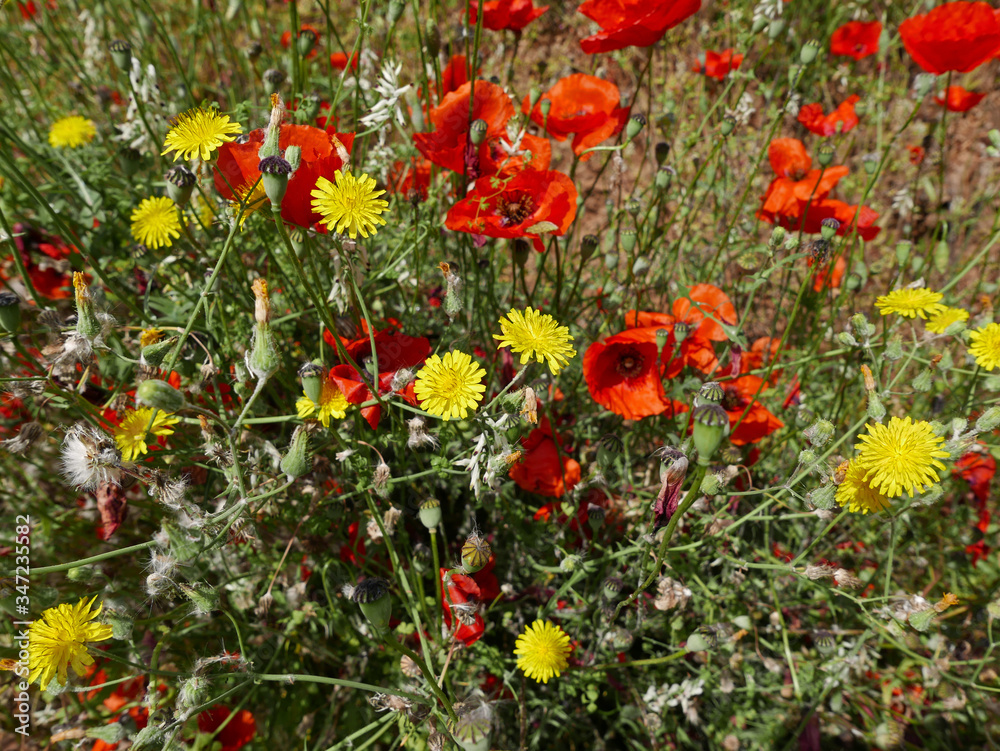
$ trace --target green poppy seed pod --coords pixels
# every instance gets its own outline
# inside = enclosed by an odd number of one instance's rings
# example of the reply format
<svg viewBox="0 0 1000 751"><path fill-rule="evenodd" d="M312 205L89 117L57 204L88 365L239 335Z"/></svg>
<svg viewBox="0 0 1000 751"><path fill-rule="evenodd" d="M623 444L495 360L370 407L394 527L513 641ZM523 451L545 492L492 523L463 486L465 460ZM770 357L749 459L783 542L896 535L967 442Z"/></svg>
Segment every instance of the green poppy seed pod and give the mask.
<svg viewBox="0 0 1000 751"><path fill-rule="evenodd" d="M321 365L316 362L306 362L297 370L306 396L316 404L320 404L323 378L325 374L325 370Z"/></svg>
<svg viewBox="0 0 1000 751"><path fill-rule="evenodd" d="M785 26L785 20L778 18L769 22L767 30L768 36L772 41L776 39L783 33Z"/></svg>
<svg viewBox="0 0 1000 751"><path fill-rule="evenodd" d="M318 97L310 95L303 98L299 104L296 113L300 121L304 123L311 123L319 114L321 103Z"/></svg>
<svg viewBox="0 0 1000 751"><path fill-rule="evenodd" d="M141 349L140 360L141 364L148 367L158 367L164 360L169 352L178 341L177 336L145 346Z"/></svg>
<svg viewBox="0 0 1000 751"><path fill-rule="evenodd" d="M472 143L477 146L483 143L486 137L488 129L488 125L484 119L477 119L471 123L469 131L469 137Z"/></svg>
<svg viewBox="0 0 1000 751"><path fill-rule="evenodd" d="M835 431L835 427L830 421L823 419L819 419L802 433L813 447L820 448L824 446L832 437Z"/></svg>
<svg viewBox="0 0 1000 751"><path fill-rule="evenodd" d="M129 42L121 39L116 39L109 43L108 48L111 54L113 62L121 70L127 72L131 71L132 48Z"/></svg>
<svg viewBox="0 0 1000 751"><path fill-rule="evenodd" d="M197 179L194 173L184 165L177 165L166 172L164 176L168 197L177 205L181 207L186 206L190 199Z"/></svg>
<svg viewBox="0 0 1000 751"><path fill-rule="evenodd" d="M822 167L827 167L833 162L835 155L835 146L829 141L824 141L820 146L818 151L817 160Z"/></svg>
<svg viewBox="0 0 1000 751"><path fill-rule="evenodd" d="M627 253L632 253L635 248L637 240L636 230L632 229L626 229L621 231L619 239L621 246L625 251Z"/></svg>
<svg viewBox="0 0 1000 751"><path fill-rule="evenodd" d="M390 26L392 26L396 24L402 16L405 9L405 4L399 0L391 0L388 7L388 12L387 14Z"/></svg>
<svg viewBox="0 0 1000 751"><path fill-rule="evenodd" d="M547 118L551 108L552 104L551 99L547 98L540 99L539 105L538 105L543 118Z"/></svg>
<svg viewBox="0 0 1000 751"><path fill-rule="evenodd" d="M389 594L389 583L384 579L376 577L371 577L360 582L355 588L351 599L359 606L364 615L379 634L387 632L391 611L391 598Z"/></svg>
<svg viewBox="0 0 1000 751"><path fill-rule="evenodd" d="M694 424L692 434L695 447L698 452L698 461L701 466L709 466L711 459L729 430L729 415L719 404L707 403L695 408L693 415Z"/></svg>
<svg viewBox="0 0 1000 751"><path fill-rule="evenodd" d="M609 252L604 255L604 260L605 268L610 271L615 269L618 266L619 260L618 254Z"/></svg>
<svg viewBox="0 0 1000 751"><path fill-rule="evenodd" d="M668 190L672 182L672 178L674 173L673 169L667 166L661 166L657 171L654 180L656 188L661 192Z"/></svg>
<svg viewBox="0 0 1000 751"><path fill-rule="evenodd" d="M728 137L734 130L736 125L736 121L734 117L730 115L726 115L723 119L720 125L720 132L723 137Z"/></svg>
<svg viewBox="0 0 1000 751"><path fill-rule="evenodd" d="M302 57L307 57L313 50L316 46L318 39L316 33L310 29L304 29L299 30L297 38L296 47L298 54Z"/></svg>
<svg viewBox="0 0 1000 751"><path fill-rule="evenodd" d="M704 383L699 390L697 395L697 399L700 403L707 404L721 404L725 396L724 390L719 382L714 381Z"/></svg>
<svg viewBox="0 0 1000 751"><path fill-rule="evenodd" d="M292 169L290 163L280 156L267 156L259 162L258 168L262 176L262 182L267 196L274 210L280 209L281 203L287 190L289 179Z"/></svg>
<svg viewBox="0 0 1000 751"><path fill-rule="evenodd" d="M832 240L842 225L837 219L830 217L825 219L821 223L821 235L822 239L828 242Z"/></svg>
<svg viewBox="0 0 1000 751"><path fill-rule="evenodd" d="M271 68L265 71L262 78L265 93L269 96L277 93L286 79L285 73L278 69Z"/></svg>
<svg viewBox="0 0 1000 751"><path fill-rule="evenodd" d="M901 241L896 244L895 251L897 262L900 268L904 268L909 258L912 247L912 243L909 241Z"/></svg>
<svg viewBox="0 0 1000 751"><path fill-rule="evenodd" d="M654 150L655 157L658 165L662 166L668 157L670 152L670 143L663 141L661 141L656 143Z"/></svg>
<svg viewBox="0 0 1000 751"><path fill-rule="evenodd" d="M440 524L442 520L442 513L440 501L436 499L426 499L419 507L418 515L422 524L429 530L436 529Z"/></svg>
<svg viewBox="0 0 1000 751"><path fill-rule="evenodd" d="M819 54L821 48L819 42L813 39L806 42L800 50L800 62L807 65L813 62Z"/></svg>
<svg viewBox="0 0 1000 751"><path fill-rule="evenodd" d="M873 175L876 171L878 167L878 156L874 154L865 154L862 159L864 169L868 175Z"/></svg>
<svg viewBox="0 0 1000 751"><path fill-rule="evenodd" d="M764 16L758 16L754 18L751 28L751 33L755 35L759 33L764 30L764 28L768 26L768 19Z"/></svg>
<svg viewBox="0 0 1000 751"><path fill-rule="evenodd" d="M149 379L142 382L138 387L136 393L136 401L167 413L175 413L182 409L185 403L184 395L178 390L165 381L157 379Z"/></svg>
<svg viewBox="0 0 1000 751"><path fill-rule="evenodd" d="M2 292L0 295L0 329L11 334L15 334L19 331L22 318L20 306L20 299L16 294L9 292Z"/></svg>
<svg viewBox="0 0 1000 751"><path fill-rule="evenodd" d="M627 140L631 140L638 136L645 126L647 122L645 117L640 113L634 113L630 116L626 126L626 136Z"/></svg>
<svg viewBox="0 0 1000 751"><path fill-rule="evenodd" d="M424 38L425 44L428 54L432 59L438 57L441 49L441 41L440 32L437 23L433 18L429 18L425 24L425 31Z"/></svg>
<svg viewBox="0 0 1000 751"><path fill-rule="evenodd" d="M581 239L580 250L580 254L581 260L585 262L591 258L599 245L599 239L596 235L588 234Z"/></svg>
<svg viewBox="0 0 1000 751"><path fill-rule="evenodd" d="M625 204L626 211L635 219L641 211L642 207L641 201L636 198L630 198Z"/></svg>
<svg viewBox="0 0 1000 751"><path fill-rule="evenodd" d="M668 342L671 331L663 328L660 328L655 331L656 337L656 341L658 352L662 353Z"/></svg>
<svg viewBox="0 0 1000 751"><path fill-rule="evenodd" d="M306 474L311 468L312 463L308 455L309 439L308 430L303 426L298 426L294 432L287 451L280 464L281 471L285 473L289 480L293 480Z"/></svg>
<svg viewBox="0 0 1000 751"><path fill-rule="evenodd" d="M452 723L450 728L452 737L462 751L488 751L490 747L490 733L491 725L489 715L484 713L473 711L458 718L457 722Z"/></svg>
<svg viewBox="0 0 1000 751"><path fill-rule="evenodd" d="M477 534L472 534L467 539L461 550L461 558L463 567L468 575L479 571L487 564L492 553L491 547L487 541Z"/></svg>
<svg viewBox="0 0 1000 751"><path fill-rule="evenodd" d="M592 530L592 531L597 532L603 525L605 521L607 513L604 508L595 504L589 504L587 508L588 523Z"/></svg>
<svg viewBox="0 0 1000 751"><path fill-rule="evenodd" d="M289 238L296 256L300 260L303 258L306 247L306 235L302 228L298 227L291 227L289 230Z"/></svg>
<svg viewBox="0 0 1000 751"><path fill-rule="evenodd" d="M723 464L730 465L738 465L742 463L743 457L739 448L731 445L726 445L720 451L720 460Z"/></svg>
<svg viewBox="0 0 1000 751"><path fill-rule="evenodd" d="M982 413L975 423L975 429L980 433L991 432L1000 426L1000 407L993 406L989 408Z"/></svg>
<svg viewBox="0 0 1000 751"><path fill-rule="evenodd" d="M674 324L673 331L676 345L679 346L690 334L692 330L691 324L684 322L678 322Z"/></svg>

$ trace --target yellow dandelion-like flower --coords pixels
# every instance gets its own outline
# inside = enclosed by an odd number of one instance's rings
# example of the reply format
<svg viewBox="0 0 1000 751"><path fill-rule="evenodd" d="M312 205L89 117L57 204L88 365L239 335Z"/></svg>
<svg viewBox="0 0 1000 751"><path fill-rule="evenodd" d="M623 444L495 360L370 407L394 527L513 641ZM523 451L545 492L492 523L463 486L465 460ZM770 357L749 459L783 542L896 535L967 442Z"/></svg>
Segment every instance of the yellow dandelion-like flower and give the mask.
<svg viewBox="0 0 1000 751"><path fill-rule="evenodd" d="M1000 324L991 323L982 328L970 332L971 345L969 347L969 353L973 355L977 364L985 370L990 371L1000 366Z"/></svg>
<svg viewBox="0 0 1000 751"><path fill-rule="evenodd" d="M930 424L925 421L914 421L909 417L904 418L892 417L887 425L877 424L868 424L868 433L859 436L860 443L854 444L859 453L852 462L865 469L864 481L869 482L872 487L890 498L899 497L905 490L912 498L915 490L922 491L924 486L940 480L935 468L944 470L946 466L938 460L948 457L949 453L938 448L944 439L935 435Z"/></svg>
<svg viewBox="0 0 1000 751"><path fill-rule="evenodd" d="M232 141L243 131L239 123L231 122L229 115L223 115L213 109L206 110L198 108L179 114L176 124L167 134L161 156L175 150L173 161L183 156L187 161L199 156L204 161L210 161L213 152L224 143Z"/></svg>
<svg viewBox="0 0 1000 751"><path fill-rule="evenodd" d="M445 353L443 359L436 354L427 359L424 365L417 373L414 388L416 397L421 401L421 407L431 414L442 417L446 421L453 418L465 419L470 411L475 411L482 400L486 387L480 382L487 372L467 354L459 351Z"/></svg>
<svg viewBox="0 0 1000 751"><path fill-rule="evenodd" d="M316 188L311 193L313 198L312 209L323 216L321 223L337 233L343 233L345 229L351 239L355 239L359 233L365 238L378 232L376 225L385 225L386 221L379 216L388 208L388 202L378 198L385 190L375 190L376 182L366 174L362 174L360 178L356 178L349 172L343 173L339 169L335 173L335 182L331 183L327 178L321 176L317 181Z"/></svg>
<svg viewBox="0 0 1000 751"><path fill-rule="evenodd" d="M157 436L164 436L173 434L172 426L180 420L167 413L148 407L143 407L137 410L130 410L115 431L114 436L115 441L125 461L133 461L148 452L148 447L146 441L147 433Z"/></svg>
<svg viewBox="0 0 1000 751"><path fill-rule="evenodd" d="M864 479L866 471L856 460L852 460L849 464L844 480L838 485L835 497L838 504L849 509L853 513L861 512L863 514L874 513L886 510L890 507L889 499Z"/></svg>
<svg viewBox="0 0 1000 751"><path fill-rule="evenodd" d="M239 200L230 202L230 209L233 216L238 215L243 204L245 204L240 221L241 230L248 216L265 207L270 208L270 201L267 195L262 181L258 180L254 185L247 184L236 189Z"/></svg>
<svg viewBox="0 0 1000 751"><path fill-rule="evenodd" d="M925 326L928 331L937 334L944 334L949 327L958 322L966 322L969 318L969 312L961 308L956 308L946 307L931 316Z"/></svg>
<svg viewBox="0 0 1000 751"><path fill-rule="evenodd" d="M331 417L342 420L346 415L346 409L349 403L345 395L336 383L331 378L325 378L322 383L319 404L315 403L309 397L304 395L297 400L296 405L297 414L300 419L305 419L311 417L318 412L317 418L324 427L329 427Z"/></svg>
<svg viewBox="0 0 1000 751"><path fill-rule="evenodd" d="M558 626L548 621L536 620L517 638L514 654L518 656L517 665L527 677L546 684L550 678L557 677L568 667L568 657L572 650L569 636Z"/></svg>
<svg viewBox="0 0 1000 751"><path fill-rule="evenodd" d="M44 610L39 619L35 620L29 628L29 683L38 680L41 690L45 690L55 676L62 685L67 684L67 668L71 666L77 675L83 675L88 667L94 664L94 658L87 652L86 643L104 641L112 636L112 626L91 622L101 613L101 606L91 610L96 596L88 602L84 597L74 606L64 604Z"/></svg>
<svg viewBox="0 0 1000 751"><path fill-rule="evenodd" d="M140 333L140 347L144 348L148 346L159 342L163 336L163 330L156 328L145 328Z"/></svg>
<svg viewBox="0 0 1000 751"><path fill-rule="evenodd" d="M90 143L96 135L96 128L94 122L81 116L74 115L57 120L51 125L48 136L48 141L53 148L75 148Z"/></svg>
<svg viewBox="0 0 1000 751"><path fill-rule="evenodd" d="M145 198L131 214L131 233L134 239L152 249L156 249L160 247L170 247L175 239L180 237L180 222L175 204L167 197L154 197Z"/></svg>
<svg viewBox="0 0 1000 751"><path fill-rule="evenodd" d="M552 316L529 307L522 312L512 309L508 315L499 319L502 331L501 335L494 334L493 338L499 340L498 348L509 347L513 353L521 353L520 363L524 365L534 356L539 363L547 362L553 375L557 375L560 371L577 352L571 345L572 339L568 327L559 325Z"/></svg>
<svg viewBox="0 0 1000 751"><path fill-rule="evenodd" d="M908 288L894 290L886 295L878 297L875 304L882 316L894 313L914 319L917 315L926 320L929 315L935 315L947 307L939 302L944 296L927 288L912 289Z"/></svg>

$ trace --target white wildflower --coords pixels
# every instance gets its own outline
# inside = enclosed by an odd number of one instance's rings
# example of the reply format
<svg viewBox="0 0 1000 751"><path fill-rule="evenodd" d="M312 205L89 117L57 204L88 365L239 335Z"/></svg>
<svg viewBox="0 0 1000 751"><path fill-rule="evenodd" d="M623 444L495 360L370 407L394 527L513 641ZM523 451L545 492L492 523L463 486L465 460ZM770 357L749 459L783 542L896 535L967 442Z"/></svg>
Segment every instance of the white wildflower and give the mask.
<svg viewBox="0 0 1000 751"><path fill-rule="evenodd" d="M912 197L908 188L904 186L894 193L892 200L891 208L893 212L898 214L901 218L905 218L910 215L915 205L914 199Z"/></svg>
<svg viewBox="0 0 1000 751"><path fill-rule="evenodd" d="M375 129L380 128L391 119L395 119L397 124L404 125L405 120L400 102L401 97L410 89L410 85L399 86L398 78L402 68L402 63L387 62L382 65L379 78L374 90L380 97L379 102L359 121L367 129Z"/></svg>
<svg viewBox="0 0 1000 751"><path fill-rule="evenodd" d="M726 115L733 118L738 126L746 126L756 110L753 106L754 98L750 93L745 91L741 96L737 103L735 108L726 110Z"/></svg>

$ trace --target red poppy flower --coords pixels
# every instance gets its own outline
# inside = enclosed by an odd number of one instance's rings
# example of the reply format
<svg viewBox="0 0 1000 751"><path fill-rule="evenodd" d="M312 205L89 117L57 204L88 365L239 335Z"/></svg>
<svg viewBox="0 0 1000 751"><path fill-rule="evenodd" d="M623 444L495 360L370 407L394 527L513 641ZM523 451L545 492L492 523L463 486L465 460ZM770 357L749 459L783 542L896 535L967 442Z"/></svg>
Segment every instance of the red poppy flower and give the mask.
<svg viewBox="0 0 1000 751"><path fill-rule="evenodd" d="M323 218L311 208L311 193L321 175L333 181L335 172L343 167L342 154L349 154L353 144L354 133L338 133L305 125L282 125L279 137L279 147L283 150L292 144L301 147L301 163L289 181L280 216L287 222L306 228ZM264 139L265 129L256 129L250 133L245 143L229 142L220 146L214 180L217 190L227 200L236 200L233 190L243 196L257 183L257 187L250 199L250 209L269 206L262 184L258 182L260 177L258 152Z"/></svg>
<svg viewBox="0 0 1000 751"><path fill-rule="evenodd" d="M921 164L925 157L925 150L922 146L916 145L908 145L907 149L909 153L909 160L911 164L917 165Z"/></svg>
<svg viewBox="0 0 1000 751"><path fill-rule="evenodd" d="M49 299L65 299L73 296L70 272L74 262L71 257L78 252L77 248L44 231L26 223L16 223L13 228L14 244L34 287L40 295ZM5 259L8 263L7 270L0 266L0 279L6 280L10 279L17 274L13 256L9 255Z"/></svg>
<svg viewBox="0 0 1000 751"><path fill-rule="evenodd" d="M831 136L840 133L846 133L858 125L859 121L854 108L855 103L861 99L858 95L852 95L828 115L823 115L823 108L820 102L803 106L800 110L797 119L812 133L822 136Z"/></svg>
<svg viewBox="0 0 1000 751"><path fill-rule="evenodd" d="M366 548L364 538L360 533L360 527L359 522L355 521L349 524L348 529L348 540L340 548L339 556L341 561L357 566L363 564L366 558Z"/></svg>
<svg viewBox="0 0 1000 751"><path fill-rule="evenodd" d="M450 569L440 567L442 609L445 624L450 631L452 627L452 609L455 608L458 625L454 633L455 639L468 646L479 640L485 631L485 623L476 606L482 594L480 587L474 579L466 575L454 572L449 574Z"/></svg>
<svg viewBox="0 0 1000 751"><path fill-rule="evenodd" d="M356 53L351 55L349 59L347 54L343 52L331 53L329 60L332 67L343 72L348 66L348 61L350 61L350 67L352 71L356 71L358 66L358 56Z"/></svg>
<svg viewBox="0 0 1000 751"><path fill-rule="evenodd" d="M945 106L948 111L963 113L975 106L985 98L986 94L973 92L966 90L963 86L954 85L948 87L945 95L936 95L935 100L940 106Z"/></svg>
<svg viewBox="0 0 1000 751"><path fill-rule="evenodd" d="M679 307L675 301L675 306L686 319L680 322L690 324L691 329L681 343L679 353L677 352L675 326L678 321L673 315L653 312L628 310L625 317L627 329L649 328L655 333L659 330L667 331L668 335L661 357L662 377L668 379L676 377L687 365L709 375L716 369L718 362L711 340L700 329L715 332L715 323L703 317L696 320L686 317L691 310L690 305Z"/></svg>
<svg viewBox="0 0 1000 751"><path fill-rule="evenodd" d="M395 161L390 172L387 187L390 193L396 193L408 199L417 200L413 197L417 197L422 201L427 200L427 192L430 185L432 164L429 160L422 158L412 158L409 164L402 161Z"/></svg>
<svg viewBox="0 0 1000 751"><path fill-rule="evenodd" d="M780 338L766 337L758 337L752 344L750 350L742 353L740 372L747 372L764 368L777 359L780 343Z"/></svg>
<svg viewBox="0 0 1000 751"><path fill-rule="evenodd" d="M915 16L904 21L899 28L900 36L907 51L918 65L926 72L938 75L951 71L968 72L991 59L1000 49L1000 20L990 5L984 2L960 2L947 3L937 6L928 13Z"/></svg>
<svg viewBox="0 0 1000 751"><path fill-rule="evenodd" d="M800 217L803 209L809 202L823 199L850 170L845 166L832 166L822 170L811 170L812 160L801 141L793 138L779 138L772 141L768 149L769 161L777 177L771 182L762 200L762 207L758 217L773 223L776 215L796 218Z"/></svg>
<svg viewBox="0 0 1000 751"><path fill-rule="evenodd" d="M473 574L472 577L480 589L480 600L485 603L490 603L495 599L500 596L501 592L500 586L497 577L493 572L496 562L495 554L491 553L490 557L486 565L481 569Z"/></svg>
<svg viewBox="0 0 1000 751"><path fill-rule="evenodd" d="M824 199L810 203L804 217L779 215L772 220L758 214L761 218L794 231L801 231L807 234L819 234L822 230L822 221L829 218L835 219L840 223L836 234L843 237L855 229L863 240L870 241L877 236L881 228L873 226L880 214L869 207L852 205L833 199ZM857 215L857 226L853 225Z"/></svg>
<svg viewBox="0 0 1000 751"><path fill-rule="evenodd" d="M592 398L607 409L628 419L635 420L667 412L670 416L687 410L686 405L666 397L661 379L664 366L658 355L655 327L632 328L590 345L583 359L583 371ZM663 357L669 358L671 353L664 347Z"/></svg>
<svg viewBox="0 0 1000 751"><path fill-rule="evenodd" d="M341 339L346 351L356 363L363 364L372 359L372 338L374 340L379 369L380 373L393 373L403 368L411 368L423 362L430 355L431 345L427 338L410 336L400 333L398 326L394 326L392 320L388 328L375 332L374 337L369 336L366 323L362 321L361 330L353 340ZM326 340L333 346L332 340ZM325 339L329 332L324 332Z"/></svg>
<svg viewBox="0 0 1000 751"><path fill-rule="evenodd" d="M841 285L846 268L846 261L842 254L836 258L831 269L830 262L824 262L816 271L813 286L813 290L818 293L828 289L833 290L837 290ZM808 258L807 263L811 268L814 264L812 258Z"/></svg>
<svg viewBox="0 0 1000 751"><path fill-rule="evenodd" d="M223 745L221 751L237 751L251 741L256 734L256 723L253 714L248 710L240 710L218 734L215 739ZM203 733L213 733L218 730L231 714L231 710L223 705L216 705L201 713L197 717L199 730Z"/></svg>
<svg viewBox="0 0 1000 751"><path fill-rule="evenodd" d="M550 497L560 497L575 486L581 479L581 468L578 462L567 456L561 446L562 442L554 435L549 419L546 417L541 420L538 428L534 429L522 443L523 455L519 462L510 467L509 475L519 487L527 491Z"/></svg>
<svg viewBox="0 0 1000 751"><path fill-rule="evenodd" d="M520 31L529 23L548 11L549 5L535 8L532 0L488 0L483 5L483 27L492 30L502 30L509 29L515 31ZM475 0L470 0L469 21L470 25L477 24L478 11L479 3Z"/></svg>
<svg viewBox="0 0 1000 751"><path fill-rule="evenodd" d="M558 141L564 141L570 134L574 134L572 146L574 153L579 156L585 151L621 131L628 117L628 108L620 107L620 93L617 85L596 77L578 73L560 79L551 89L541 96L531 113L531 119ZM530 107L530 98L526 96L522 104L522 112L528 114ZM545 99L551 103L547 117L543 114L541 104ZM582 162L588 160L594 153L581 155Z"/></svg>
<svg viewBox="0 0 1000 751"><path fill-rule="evenodd" d="M314 42L313 47L306 56L306 59L313 59L318 53L318 45L320 38L320 31L310 24L302 24L298 33L299 38L305 34L312 35ZM291 43L291 31L284 31L280 39L281 48L288 49Z"/></svg>
<svg viewBox="0 0 1000 751"><path fill-rule="evenodd" d="M984 505L988 500L990 495L990 485L997 469L996 460L988 452L970 451L962 456L956 463L953 474L960 476L969 483L971 489L979 502Z"/></svg>
<svg viewBox="0 0 1000 751"><path fill-rule="evenodd" d="M729 48L720 53L710 50L705 51L704 61L696 61L691 68L692 72L702 73L708 77L722 81L731 71L739 68L744 58L743 54L735 53L733 48Z"/></svg>
<svg viewBox="0 0 1000 751"><path fill-rule="evenodd" d="M851 21L836 29L831 38L830 48L831 54L841 56L848 56L858 60L878 52L882 26L879 21L866 22L856 21Z"/></svg>
<svg viewBox="0 0 1000 751"><path fill-rule="evenodd" d="M468 63L465 55L453 55L446 66L441 70L441 95L444 96L458 89L469 81L468 72Z"/></svg>
<svg viewBox="0 0 1000 751"><path fill-rule="evenodd" d="M684 322L696 326L696 333L711 341L726 341L728 337L720 322L734 327L738 320L735 308L727 295L716 286L704 282L691 286L688 297L680 298L673 303L672 312L678 322Z"/></svg>
<svg viewBox="0 0 1000 751"><path fill-rule="evenodd" d="M700 0L585 0L579 8L579 12L596 22L603 31L581 40L581 47L585 53L592 54L611 51L631 46L648 47L659 41L669 29L681 23L699 10L701 5Z"/></svg>
<svg viewBox="0 0 1000 751"><path fill-rule="evenodd" d="M483 177L476 181L474 190L450 209L446 219L446 228L498 238L530 238L539 252L545 249L539 234L564 235L576 215L577 191L571 180L561 172L526 169L498 183L494 177Z"/></svg>
<svg viewBox="0 0 1000 751"><path fill-rule="evenodd" d="M768 387L761 377L753 375L742 375L734 379L721 382L724 394L721 405L729 415L731 429L739 422L729 437L731 443L738 446L757 442L784 426L783 422L768 411L755 397L758 391L762 391Z"/></svg>

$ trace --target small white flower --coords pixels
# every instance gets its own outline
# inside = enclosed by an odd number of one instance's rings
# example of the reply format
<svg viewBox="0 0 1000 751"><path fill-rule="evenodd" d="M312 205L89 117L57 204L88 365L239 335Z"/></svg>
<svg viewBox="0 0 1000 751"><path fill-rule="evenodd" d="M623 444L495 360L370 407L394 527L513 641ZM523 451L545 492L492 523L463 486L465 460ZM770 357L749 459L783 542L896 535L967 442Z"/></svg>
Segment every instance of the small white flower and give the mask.
<svg viewBox="0 0 1000 751"><path fill-rule="evenodd" d="M410 84L400 87L398 83L398 78L402 68L402 63L387 62L382 65L379 78L374 91L382 97L371 110L359 121L367 129L380 128L393 117L399 125L406 124L399 101L410 88Z"/></svg>

